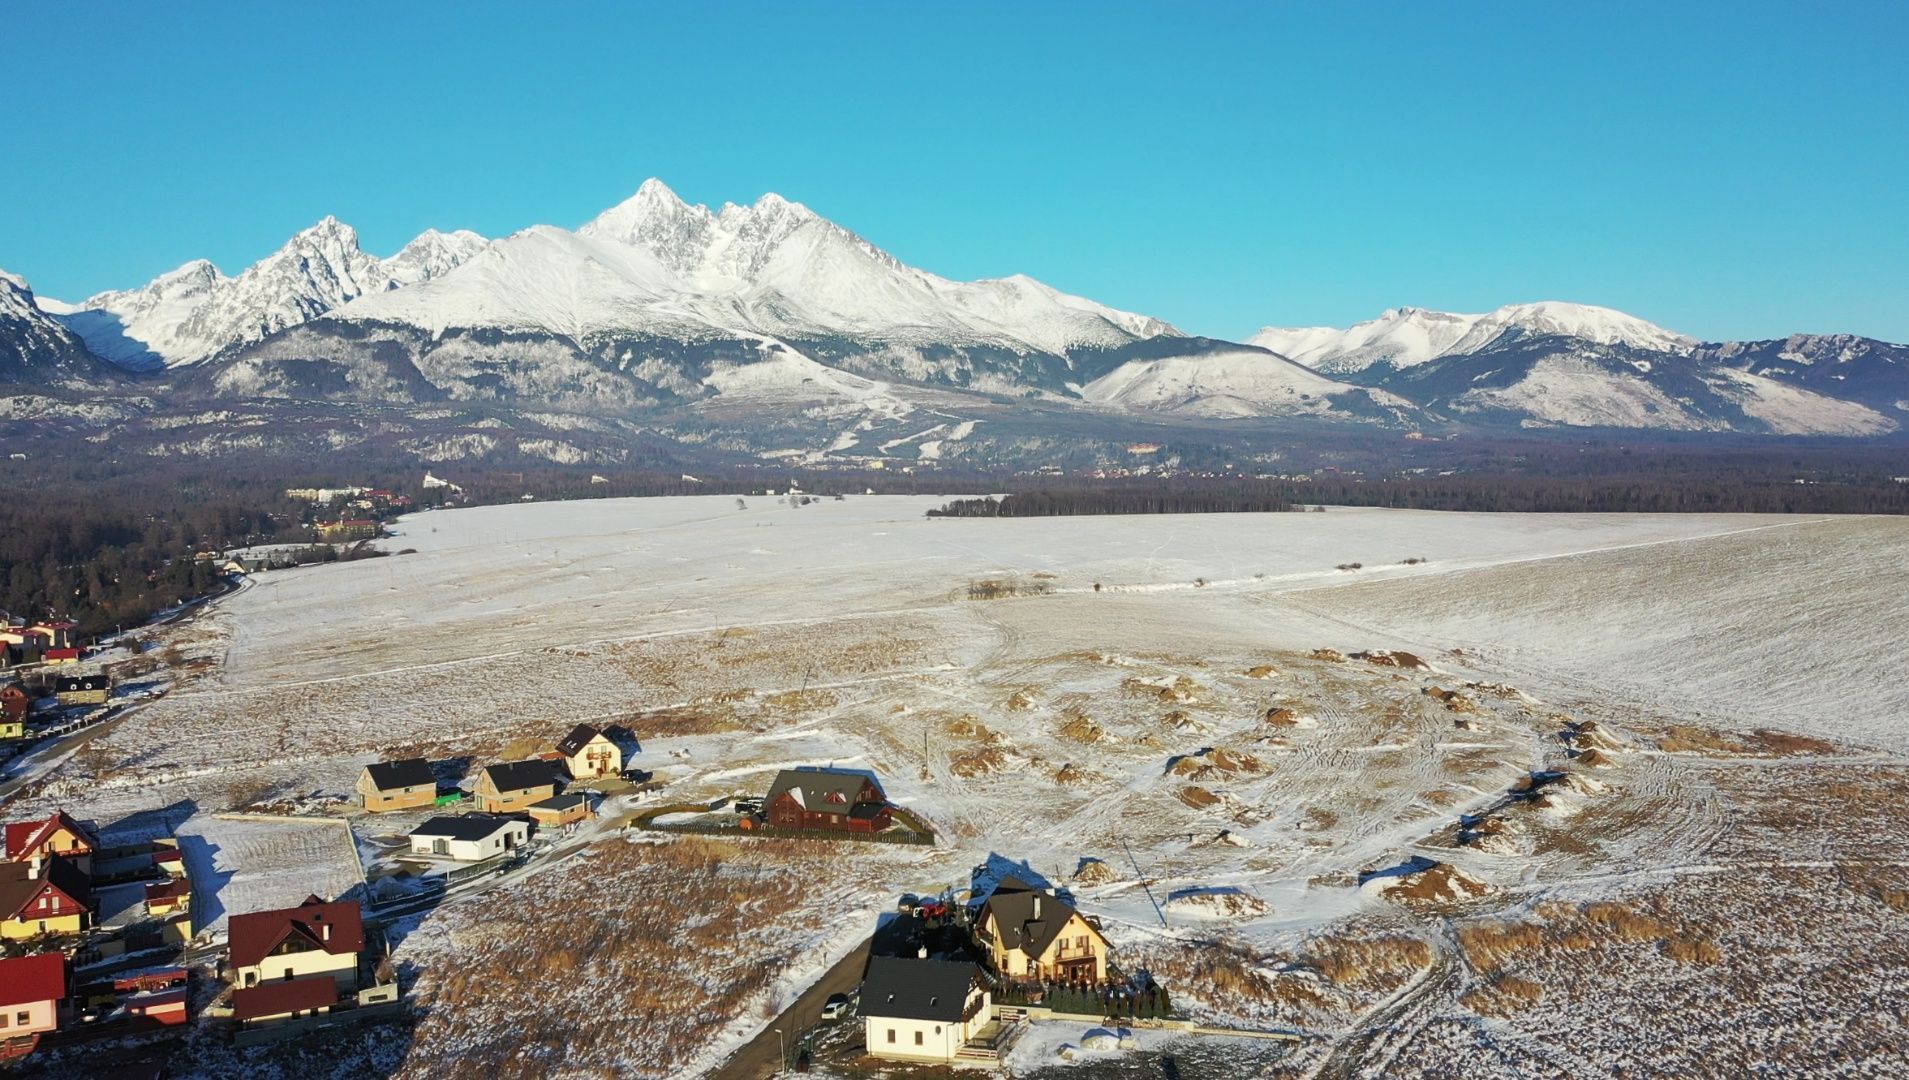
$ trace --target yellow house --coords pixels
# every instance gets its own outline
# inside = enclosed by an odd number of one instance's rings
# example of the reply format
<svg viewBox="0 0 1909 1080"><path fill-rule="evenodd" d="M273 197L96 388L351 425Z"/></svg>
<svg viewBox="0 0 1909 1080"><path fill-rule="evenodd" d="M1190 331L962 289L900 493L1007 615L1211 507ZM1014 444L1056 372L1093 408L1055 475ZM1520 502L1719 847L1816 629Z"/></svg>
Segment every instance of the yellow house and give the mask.
<svg viewBox="0 0 1909 1080"><path fill-rule="evenodd" d="M1032 980L1079 984L1098 984L1107 978L1109 946L1097 923L1080 914L1073 906L1046 891L1012 878L1002 881L984 905L974 924L975 942L998 973L1011 980Z"/></svg>
<svg viewBox="0 0 1909 1080"><path fill-rule="evenodd" d="M8 740L24 738L25 733L24 721L0 717L0 740Z"/></svg>
<svg viewBox="0 0 1909 1080"><path fill-rule="evenodd" d="M229 963L233 985L241 989L326 975L335 984L334 993L357 990L360 959L365 944L361 909L355 901L325 903L313 895L298 907L235 915L228 922Z"/></svg>
<svg viewBox="0 0 1909 1080"><path fill-rule="evenodd" d="M0 939L17 940L81 934L92 925L93 899L86 873L64 858L43 858L31 861L0 863Z"/></svg>
<svg viewBox="0 0 1909 1080"><path fill-rule="evenodd" d="M480 773L474 789L481 810L487 813L515 813L555 795L556 778L549 762L539 759L488 765Z"/></svg>
<svg viewBox="0 0 1909 1080"><path fill-rule="evenodd" d="M428 762L421 757L389 762L375 762L366 766L358 778L356 789L363 798L366 810L374 812L433 807L437 791L436 779Z"/></svg>
<svg viewBox="0 0 1909 1080"><path fill-rule="evenodd" d="M53 857L71 863L85 875L92 874L93 853L100 847L97 837L87 825L72 818L63 811L57 811L45 819L7 823L5 827L5 852L8 863L27 863Z"/></svg>
<svg viewBox="0 0 1909 1080"><path fill-rule="evenodd" d="M562 755L571 777L578 779L595 779L618 776L622 769L621 749L602 731L589 725L579 725L556 745L557 752Z"/></svg>

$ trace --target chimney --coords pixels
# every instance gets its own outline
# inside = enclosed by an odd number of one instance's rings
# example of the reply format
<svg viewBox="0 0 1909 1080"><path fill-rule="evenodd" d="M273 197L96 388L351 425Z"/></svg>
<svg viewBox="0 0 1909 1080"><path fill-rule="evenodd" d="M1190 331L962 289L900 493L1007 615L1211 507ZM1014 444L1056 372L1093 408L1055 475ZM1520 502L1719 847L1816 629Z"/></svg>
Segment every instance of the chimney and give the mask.
<svg viewBox="0 0 1909 1080"><path fill-rule="evenodd" d="M1033 899L1033 918L1038 921L1041 917L1041 898L1039 893L1035 893Z"/></svg>
<svg viewBox="0 0 1909 1080"><path fill-rule="evenodd" d="M918 959L925 960L929 958L929 952L925 945L918 948Z"/></svg>

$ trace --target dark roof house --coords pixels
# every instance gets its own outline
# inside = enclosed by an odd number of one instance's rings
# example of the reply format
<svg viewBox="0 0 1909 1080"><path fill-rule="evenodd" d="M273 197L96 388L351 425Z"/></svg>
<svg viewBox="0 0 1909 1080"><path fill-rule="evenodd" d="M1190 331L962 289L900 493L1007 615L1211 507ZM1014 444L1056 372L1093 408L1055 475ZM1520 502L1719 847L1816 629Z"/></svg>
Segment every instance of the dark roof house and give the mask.
<svg viewBox="0 0 1909 1080"><path fill-rule="evenodd" d="M875 956L870 959L864 978L858 1010L862 1016L950 1023L963 1021L970 991L978 980L978 969L973 963L938 960Z"/></svg>
<svg viewBox="0 0 1909 1080"><path fill-rule="evenodd" d="M397 791L414 787L435 787L436 780L428 760L421 758L411 758L388 762L375 762L367 765L366 769L375 788L380 791Z"/></svg>
<svg viewBox="0 0 1909 1080"><path fill-rule="evenodd" d="M57 678L55 685L55 694L63 694L94 691L106 691L111 689L110 677L102 674L75 676L64 676Z"/></svg>
<svg viewBox="0 0 1909 1080"><path fill-rule="evenodd" d="M523 761L503 763L486 766L483 771L498 792L520 791L555 784L557 777L549 762L541 759L531 759Z"/></svg>
<svg viewBox="0 0 1909 1080"><path fill-rule="evenodd" d="M977 925L984 924L988 915L993 915L1002 946L1008 949L1018 949L1034 959L1043 956L1077 913L1076 909L1064 900L1040 890L1029 887L1015 879L1007 879L1001 886L1015 885L1019 887L1008 892L998 887L984 905ZM1094 920L1082 918L1098 934Z"/></svg>
<svg viewBox="0 0 1909 1080"><path fill-rule="evenodd" d="M519 819L503 815L474 813L456 816L440 816L431 818L412 831L410 835L472 842L481 841L490 837Z"/></svg>
<svg viewBox="0 0 1909 1080"><path fill-rule="evenodd" d="M831 804L847 807L856 803L865 785L872 786L874 799L886 799L879 783L870 773L850 770L801 768L780 770L768 793L765 804L772 803L786 793L792 794L798 803L808 809L818 809Z"/></svg>
<svg viewBox="0 0 1909 1080"><path fill-rule="evenodd" d="M35 903L45 892L51 897L52 910L60 914L73 914L79 909L92 909L95 905L89 875L65 859L55 858L43 862L36 877L31 866L23 862L0 864L0 919L47 917L46 910ZM60 906L51 893L63 894L69 904Z"/></svg>
<svg viewBox="0 0 1909 1080"><path fill-rule="evenodd" d="M335 1006L338 1001L337 982L328 973L286 981L273 981L235 990L233 994L233 1016L241 1022L308 1011Z"/></svg>
<svg viewBox="0 0 1909 1080"><path fill-rule="evenodd" d="M580 724L556 744L556 749L566 758L573 757L581 753L588 744L603 732L596 727Z"/></svg>

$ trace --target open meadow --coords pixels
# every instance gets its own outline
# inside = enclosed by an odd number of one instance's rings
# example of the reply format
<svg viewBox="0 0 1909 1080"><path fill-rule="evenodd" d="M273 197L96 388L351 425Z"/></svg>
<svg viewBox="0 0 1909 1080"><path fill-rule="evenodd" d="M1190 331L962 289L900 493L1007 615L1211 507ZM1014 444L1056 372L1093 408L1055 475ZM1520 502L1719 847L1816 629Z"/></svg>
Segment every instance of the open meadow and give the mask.
<svg viewBox="0 0 1909 1080"><path fill-rule="evenodd" d="M525 883L432 911L398 928L395 959L417 990L416 1037L377 1064L416 1077L482 1064L497 1075L681 1075L711 1068L855 944L897 893L965 885L971 868L995 855L1070 889L1104 924L1123 968L1149 968L1200 1019L1314 1035L1262 1075L1580 1076L1909 1069L1902 1028L1909 953L1909 662L1900 599L1909 594L1909 526L1899 519L1662 515L1499 515L1336 509L1324 513L930 520L937 498L859 497L810 503L713 497L502 505L401 518L384 559L259 575L205 616L166 632L189 658L173 689L25 788L6 809L12 819L61 807L104 823L158 807L176 808L223 910L234 913L355 882L339 830L213 816L345 795L365 762L410 755L492 762L587 722L630 726L669 804L763 792L777 768L832 764L875 770L892 797L938 830L935 848L614 837ZM505 1022L528 999L544 1003L534 1025ZM562 942L525 946L553 926Z"/></svg>

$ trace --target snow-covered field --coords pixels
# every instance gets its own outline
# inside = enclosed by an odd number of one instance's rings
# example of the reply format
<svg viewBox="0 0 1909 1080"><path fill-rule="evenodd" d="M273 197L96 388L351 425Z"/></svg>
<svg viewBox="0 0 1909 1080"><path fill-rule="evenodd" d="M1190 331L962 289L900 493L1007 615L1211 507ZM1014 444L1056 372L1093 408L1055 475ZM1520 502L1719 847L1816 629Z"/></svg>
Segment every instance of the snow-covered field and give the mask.
<svg viewBox="0 0 1909 1080"><path fill-rule="evenodd" d="M1909 773L1909 672L1895 600L1909 591L1909 528L1897 520L1718 516L1476 515L1337 509L1325 513L1006 520L928 520L935 498L866 497L794 507L768 498L706 497L506 506L417 514L401 521L388 559L264 575L181 633L188 652L216 660L27 791L8 816L60 805L103 819L190 800L197 829L233 854L218 870L242 887L321 891L284 865L287 837L259 841L212 811L348 789L363 761L405 753L496 761L509 745L553 741L582 719L631 724L672 802L763 790L775 768L821 762L869 768L941 833L933 852L843 851L842 920L854 930L887 895L958 883L992 853L1065 885L1104 920L1124 965L1152 967L1183 1007L1216 1022L1297 1027L1324 1036L1276 1067L1349 1075L1428 1063L1468 1039L1466 1075L1649 1067L1637 1048L1753 1069L1760 1060L1810 1064L1811 1010L1792 1005L1811 971L1831 970L1853 1003L1908 982L1909 873L1873 837L1909 827L1899 787ZM1734 1042L1720 1020L1697 1046L1645 1027L1721 972L1759 985L1754 1030ZM433 913L399 949L428 991L461 942L484 941L477 901ZM668 1060L700 1063L766 1021L799 987L781 982L737 987L738 1013ZM779 972L818 971L850 941L810 905L772 943ZM1839 913L1794 936L1807 962L1788 969L1762 946L1771 912L1817 902ZM1598 998L1606 1034L1596 1055L1572 1059L1536 1050ZM1533 922L1486 952L1470 926ZM598 1069L606 1058L545 1048L537 1062ZM1871 1029L1847 1027L1837 1050L1863 1050ZM631 1055L632 1072L659 1076L657 1058Z"/></svg>

